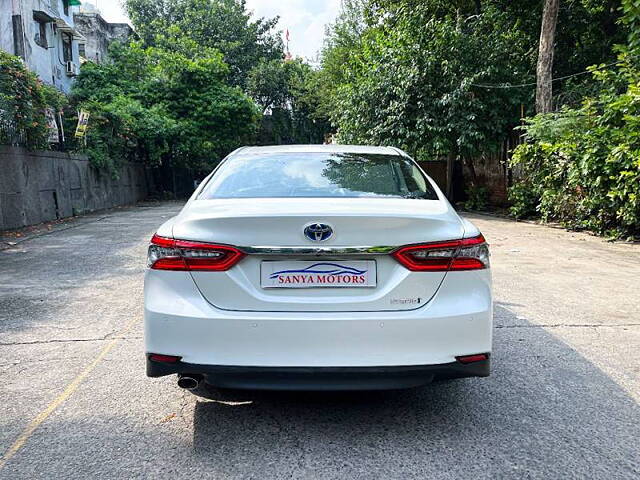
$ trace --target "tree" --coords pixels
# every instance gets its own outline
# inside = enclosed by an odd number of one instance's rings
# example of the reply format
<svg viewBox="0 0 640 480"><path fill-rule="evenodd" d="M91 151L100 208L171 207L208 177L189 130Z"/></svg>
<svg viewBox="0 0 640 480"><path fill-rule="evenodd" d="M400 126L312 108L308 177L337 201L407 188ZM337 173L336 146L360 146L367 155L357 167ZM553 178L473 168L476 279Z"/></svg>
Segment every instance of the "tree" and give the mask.
<svg viewBox="0 0 640 480"><path fill-rule="evenodd" d="M283 59L283 46L281 38L274 30L278 18L251 20L251 13L247 11L244 0L125 0L125 7L145 46L161 46L166 49L172 49L172 43L161 41L169 33L171 39L182 36L190 39L200 48L214 48L222 52L224 61L229 65L230 71L229 80L234 85L245 86L248 73L262 60Z"/></svg>
<svg viewBox="0 0 640 480"><path fill-rule="evenodd" d="M86 150L95 164L105 167L113 166L121 159L141 159L154 166L179 166L196 170L209 169L227 153L241 145L248 143L255 133L258 115L255 105L240 89L226 84L229 68L223 61L221 53L209 48L200 48L198 56L191 58L183 54L134 43L128 46L115 44L110 52L111 62L100 64L87 63L82 69L74 86L73 93L76 104L91 111L92 119L88 134Z"/></svg>
<svg viewBox="0 0 640 480"><path fill-rule="evenodd" d="M612 237L640 238L640 105L640 64L637 51L623 49L616 66L609 69L593 68L593 75L601 85L601 91L595 96L585 98L581 107L576 109L564 109L558 113L540 114L528 121L525 129L527 141L515 150L512 163L520 168L521 177L509 191L513 205L511 211L517 218L541 214L543 219L557 221L572 229L587 229Z"/></svg>
<svg viewBox="0 0 640 480"><path fill-rule="evenodd" d="M269 112L276 108L286 108L289 104L291 100L291 86L293 74L293 68L290 67L291 62L285 62L281 60L261 61L249 74L247 85L247 90L249 94L262 108L264 113Z"/></svg>
<svg viewBox="0 0 640 480"><path fill-rule="evenodd" d="M509 195L512 202L511 213L517 217L541 215L543 219L558 221L571 229L588 229L610 237L640 238L640 132L640 21L640 4L635 0L623 0L622 21L628 28L628 43L615 48L619 53L616 65L594 65L590 70L598 88L583 97L580 105L573 108L566 107L555 113L540 114L526 121L525 132L527 141L515 149L511 163L519 167L520 177L510 189Z"/></svg>
<svg viewBox="0 0 640 480"><path fill-rule="evenodd" d="M519 122L519 104L526 99L526 92L491 91L477 87L476 84L519 83L527 74L527 63L522 54L527 48L524 38L507 15L488 5L480 15L460 16L457 12L441 14L430 6L413 2L378 2L375 7L365 6L363 10L364 25L359 35L344 34L345 29L339 26L329 40L326 53L328 75L334 79L335 86L329 88L333 123L339 127L338 132L341 141L398 145L423 160L452 157L461 159L472 167L472 158L497 149L510 129ZM335 56L341 57L342 71L335 74Z"/></svg>
<svg viewBox="0 0 640 480"><path fill-rule="evenodd" d="M558 14L558 27L555 33L555 43L553 69L556 76L563 77L584 71L588 66L598 63L609 63L615 61L614 45L624 43L630 27L619 22L621 0L564 0ZM408 16L413 12L428 11L431 18L441 20L447 17L459 19L467 24L478 16L478 3L471 0L348 0L331 33L324 55L323 70L329 76L327 84L339 85L343 83L339 72L347 57L358 51L362 32L382 23L390 25L398 19ZM523 37L526 48L519 52L522 61L529 65L529 71L516 83L527 83L535 79L541 29L541 22L544 0L481 0L480 13L487 7L504 13L512 25ZM598 87L589 75L581 75L565 81L554 83L554 101L557 106L565 103L578 104L585 90ZM331 110L330 102L322 107ZM527 101L525 107L533 102ZM330 86L329 90L335 92Z"/></svg>
<svg viewBox="0 0 640 480"><path fill-rule="evenodd" d="M335 120L335 111L337 110L338 88L348 82L346 75L349 70L346 66L351 65L363 49L362 38L367 27L365 19L366 0L343 0L342 9L335 23L327 28L324 46L322 52L322 64L318 77L318 84L320 101L319 108L320 113L333 121L333 127L338 126Z"/></svg>
<svg viewBox="0 0 640 480"><path fill-rule="evenodd" d="M258 136L258 143L265 144L322 143L326 134L330 129L328 118L320 113L320 105L318 73L301 59L288 61L276 60L262 62L250 73L247 84L248 92L262 108L264 116Z"/></svg>
<svg viewBox="0 0 640 480"><path fill-rule="evenodd" d="M472 189L482 188L476 169L490 156L501 155L523 116L534 112L537 53L540 41L540 21L544 0L346 0L336 24L331 27L323 54L321 77L321 111L329 115L341 141L387 144L400 146L421 160L446 159L451 166L458 160L465 165ZM618 22L620 0L565 0L566 7L557 12L558 24L553 69L559 77L575 74L596 63L611 62L615 57L614 44L625 36L628 27ZM588 92L601 87L588 75L579 75L555 84L555 104L574 104Z"/></svg>
<svg viewBox="0 0 640 480"><path fill-rule="evenodd" d="M552 81L555 34L560 0L545 0L542 18L537 67L536 113L547 113L552 111L553 103L553 88Z"/></svg>
<svg viewBox="0 0 640 480"><path fill-rule="evenodd" d="M628 27L628 45L630 50L637 52L640 48L640 2L633 0L623 0L620 10L622 10L623 14L621 18L621 22Z"/></svg>

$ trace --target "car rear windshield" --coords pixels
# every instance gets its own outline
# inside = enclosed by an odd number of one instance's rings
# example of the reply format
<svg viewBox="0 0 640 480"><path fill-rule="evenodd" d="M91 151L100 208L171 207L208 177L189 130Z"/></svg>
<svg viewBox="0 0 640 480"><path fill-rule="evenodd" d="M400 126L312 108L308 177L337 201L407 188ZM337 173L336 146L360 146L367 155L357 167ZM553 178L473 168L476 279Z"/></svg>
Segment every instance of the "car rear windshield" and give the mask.
<svg viewBox="0 0 640 480"><path fill-rule="evenodd" d="M228 198L320 197L378 197L438 200L437 195L430 183L413 161L405 157L397 155L341 153L261 153L259 154L241 154L229 158L212 177L199 196L200 199Z"/></svg>

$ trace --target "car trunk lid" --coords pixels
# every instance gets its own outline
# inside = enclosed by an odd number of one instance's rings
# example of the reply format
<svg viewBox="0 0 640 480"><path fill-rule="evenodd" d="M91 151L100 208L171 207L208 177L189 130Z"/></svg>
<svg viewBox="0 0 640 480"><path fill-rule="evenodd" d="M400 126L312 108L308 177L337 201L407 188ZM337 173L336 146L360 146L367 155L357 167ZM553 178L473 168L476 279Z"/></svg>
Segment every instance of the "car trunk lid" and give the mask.
<svg viewBox="0 0 640 480"><path fill-rule="evenodd" d="M462 238L464 232L462 223L446 202L430 200L365 198L265 198L259 199L238 199L194 200L174 224L173 235L178 239L233 245L249 254L230 270L222 272L192 272L193 279L204 297L218 309L245 311L377 311L414 309L426 304L438 290L446 272L410 272L388 254L393 248L405 245ZM309 272L318 275L337 269L342 280L359 278L357 272L366 271L367 280L361 283L336 284L272 285L267 277L284 271L290 277L295 274L303 283ZM315 242L304 235L305 226L316 223L328 225L333 229L333 235L325 241Z"/></svg>

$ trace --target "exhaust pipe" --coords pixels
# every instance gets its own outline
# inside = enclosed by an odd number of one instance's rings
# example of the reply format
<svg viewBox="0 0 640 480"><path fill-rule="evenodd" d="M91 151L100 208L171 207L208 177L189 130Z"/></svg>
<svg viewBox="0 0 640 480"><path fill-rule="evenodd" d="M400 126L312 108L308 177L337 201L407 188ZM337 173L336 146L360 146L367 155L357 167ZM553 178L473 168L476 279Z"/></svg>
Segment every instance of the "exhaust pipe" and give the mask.
<svg viewBox="0 0 640 480"><path fill-rule="evenodd" d="M198 387L201 380L200 376L190 375L185 375L179 374L177 383L179 387L185 389L189 390L193 390Z"/></svg>

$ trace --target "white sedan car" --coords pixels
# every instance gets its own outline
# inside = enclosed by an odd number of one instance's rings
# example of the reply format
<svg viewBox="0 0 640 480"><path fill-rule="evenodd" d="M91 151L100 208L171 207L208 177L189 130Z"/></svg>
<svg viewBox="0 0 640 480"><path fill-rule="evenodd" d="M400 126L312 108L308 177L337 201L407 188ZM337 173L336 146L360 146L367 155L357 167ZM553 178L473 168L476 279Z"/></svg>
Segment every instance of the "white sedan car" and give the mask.
<svg viewBox="0 0 640 480"><path fill-rule="evenodd" d="M145 286L145 339L148 377L178 374L178 385L192 390L201 382L222 388L327 390L386 389L418 386L440 378L489 376L492 341L492 299L488 244L474 224L458 216L437 186L408 155L396 148L334 145L247 147L233 152L205 179L179 214L161 226L150 242Z"/></svg>

